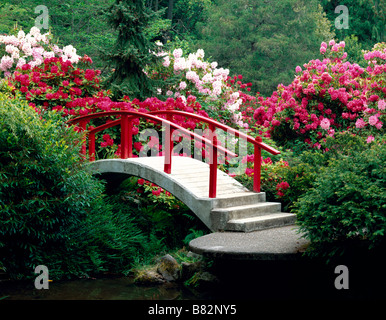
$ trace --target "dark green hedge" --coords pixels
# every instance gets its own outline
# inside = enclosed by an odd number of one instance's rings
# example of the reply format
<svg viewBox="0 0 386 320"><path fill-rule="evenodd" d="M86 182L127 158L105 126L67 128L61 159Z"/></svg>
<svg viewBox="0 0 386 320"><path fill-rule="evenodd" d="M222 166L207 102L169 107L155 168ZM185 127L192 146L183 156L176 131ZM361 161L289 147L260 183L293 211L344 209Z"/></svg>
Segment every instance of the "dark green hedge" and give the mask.
<svg viewBox="0 0 386 320"><path fill-rule="evenodd" d="M320 169L312 188L299 198L295 206L295 210L300 228L311 242L310 254L331 257L343 253L346 244L359 243L369 249L377 247L384 243L386 232L386 143L380 138L368 144L363 137L344 134L340 139L335 140L335 148L331 150L331 156L326 167Z"/></svg>
<svg viewBox="0 0 386 320"><path fill-rule="evenodd" d="M104 271L115 272L127 271L135 257L152 247L157 247L152 243L148 244L147 238L137 226L130 214L130 207L123 213L119 210L113 210L114 206L103 193L104 185L87 171L86 166L79 154L81 135L72 129L65 126L61 116L49 111L43 119L25 103L0 93L0 266L13 278L19 279L34 276L34 266L41 264L47 266L50 272L50 278L56 278L88 275Z"/></svg>
<svg viewBox="0 0 386 320"><path fill-rule="evenodd" d="M39 115L25 103L0 94L0 259L4 268L14 276L23 275L33 272L33 267L38 264L53 264L47 258L54 252L62 253L73 248L67 246L70 240L69 230L86 219L86 217L100 208L103 185L95 179L84 169L79 153L79 146L73 141L79 141L81 136L72 129L64 126L61 117L53 113L47 115L47 120L41 120ZM62 269L70 268L62 265Z"/></svg>

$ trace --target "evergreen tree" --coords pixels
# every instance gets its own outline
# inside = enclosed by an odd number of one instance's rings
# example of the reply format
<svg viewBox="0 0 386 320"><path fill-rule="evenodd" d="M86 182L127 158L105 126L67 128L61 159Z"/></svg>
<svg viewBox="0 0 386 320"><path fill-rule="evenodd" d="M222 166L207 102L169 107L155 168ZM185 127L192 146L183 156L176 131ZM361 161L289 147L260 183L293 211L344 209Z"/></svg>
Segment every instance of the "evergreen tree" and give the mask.
<svg viewBox="0 0 386 320"><path fill-rule="evenodd" d="M359 44L363 45L367 51L377 43L386 41L386 0L346 0L342 1L338 0L320 0L323 8L332 24L335 24L335 20L340 16L341 12L335 12L337 7L340 5L346 6L348 11L348 29L343 28L339 29L335 28L335 32L338 40L344 40L348 37L357 37Z"/></svg>
<svg viewBox="0 0 386 320"><path fill-rule="evenodd" d="M101 69L103 77L106 73L105 66L105 61L103 60L100 48L110 48L114 44L115 34L112 29L108 27L104 13L114 2L114 0L68 0L64 1L50 0L40 1L42 0L0 0L0 33L8 33L13 27L15 23L27 33L35 24L35 20L41 13L35 13L35 8L40 5L44 5L47 7L49 16L49 29L54 37L54 41L61 47L72 45L77 49L77 54L82 56L85 54L92 58L93 62L92 66L96 69ZM43 29L43 33L49 30Z"/></svg>
<svg viewBox="0 0 386 320"><path fill-rule="evenodd" d="M157 58L152 52L153 46L145 37L144 31L152 16L145 7L142 0L116 0L107 13L109 23L118 33L117 39L113 47L106 53L106 57L114 70L107 82L115 97L119 99L126 95L131 99L137 98L142 100L153 95L155 91L155 81L148 78L144 71L145 67Z"/></svg>
<svg viewBox="0 0 386 320"><path fill-rule="evenodd" d="M292 81L297 65L301 65L318 56L321 42L330 40L333 36L331 32L331 25L323 13L322 9L316 0L284 0L280 1L268 0L264 1L246 0L217 0L215 5L211 6L208 11L208 18L206 24L200 24L199 30L201 38L197 41L197 45L222 66L230 69L231 74L242 74L246 80L253 83L253 89L269 96L276 88L279 83L287 85Z"/></svg>

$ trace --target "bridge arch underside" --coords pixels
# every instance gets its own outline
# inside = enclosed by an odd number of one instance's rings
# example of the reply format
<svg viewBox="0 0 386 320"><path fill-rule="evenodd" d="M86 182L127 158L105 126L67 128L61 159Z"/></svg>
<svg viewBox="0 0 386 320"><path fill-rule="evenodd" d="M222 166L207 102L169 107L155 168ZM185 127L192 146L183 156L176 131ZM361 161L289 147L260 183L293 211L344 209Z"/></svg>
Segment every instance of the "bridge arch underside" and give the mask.
<svg viewBox="0 0 386 320"><path fill-rule="evenodd" d="M207 205L210 205L211 200L199 199L192 199L188 191L184 190L183 187L179 188L175 186L170 186L170 183L164 183L166 179L157 179L156 175L153 174L148 176L141 175L125 172L124 173L120 172L99 172L94 174L97 178L101 179L107 182L106 189L106 194L114 194L116 190L121 184L126 179L134 176L152 182L157 185L168 191L185 204L203 221L209 229L211 224L209 220L205 222L207 216L209 217L211 210L208 211ZM207 204L201 204L205 207L200 207L200 202L203 202Z"/></svg>
<svg viewBox="0 0 386 320"><path fill-rule="evenodd" d="M218 198L212 199L208 197L209 166L197 160L185 157L173 157L172 162L172 170L171 174L163 173L164 157L149 157L147 158L113 159L99 160L89 164L91 171L98 177L107 181L107 192L110 192L117 187L126 179L131 176L139 177L154 183L168 191L188 206L211 231L217 231L218 228L211 214L212 209L216 207L221 200L221 194ZM225 179L225 184L231 189L236 186L240 192L246 192L245 188L235 180L219 170L218 172L219 180Z"/></svg>

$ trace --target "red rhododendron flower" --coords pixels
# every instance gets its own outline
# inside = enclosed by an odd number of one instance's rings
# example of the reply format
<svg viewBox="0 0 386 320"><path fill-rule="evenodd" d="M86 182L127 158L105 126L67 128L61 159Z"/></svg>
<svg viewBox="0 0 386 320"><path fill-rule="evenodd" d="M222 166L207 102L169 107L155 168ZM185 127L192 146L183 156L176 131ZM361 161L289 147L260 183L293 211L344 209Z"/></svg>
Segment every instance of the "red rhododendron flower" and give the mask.
<svg viewBox="0 0 386 320"><path fill-rule="evenodd" d="M92 81L95 76L95 71L91 69L87 69L85 73L85 77L88 81Z"/></svg>
<svg viewBox="0 0 386 320"><path fill-rule="evenodd" d="M162 192L162 188L159 187L158 189L152 190L152 194L158 197L161 193Z"/></svg>

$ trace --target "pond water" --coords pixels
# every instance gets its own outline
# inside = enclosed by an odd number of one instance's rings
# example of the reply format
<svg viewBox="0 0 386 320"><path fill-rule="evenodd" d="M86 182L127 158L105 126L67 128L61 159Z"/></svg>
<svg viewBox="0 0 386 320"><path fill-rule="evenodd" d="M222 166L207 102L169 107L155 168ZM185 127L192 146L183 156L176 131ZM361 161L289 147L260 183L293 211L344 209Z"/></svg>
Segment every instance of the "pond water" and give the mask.
<svg viewBox="0 0 386 320"><path fill-rule="evenodd" d="M386 286L385 263L372 264L367 260L358 265L348 263L349 275L349 289L339 291L336 287L336 281L339 276L334 270L336 266L327 266L313 263L277 262L257 262L248 264L228 261L219 265L227 267L215 270L220 282L208 282L205 286L198 288L187 287L180 283L167 283L160 285L144 286L136 284L132 277L110 277L94 279L82 279L63 281L54 281L49 283L49 289L35 289L33 280L27 281L12 281L0 279L0 301L15 300L139 300L241 300L313 299L320 299L386 299Z"/></svg>
<svg viewBox="0 0 386 320"><path fill-rule="evenodd" d="M8 281L0 281L0 299L9 300L181 300L210 298L211 293L206 291L200 292L194 289L189 289L181 284L169 283L153 286L140 286L134 283L133 278L129 277L120 277L118 278L84 279L50 282L49 289L35 289L33 281L26 282Z"/></svg>

